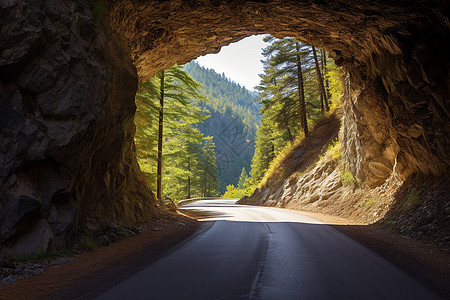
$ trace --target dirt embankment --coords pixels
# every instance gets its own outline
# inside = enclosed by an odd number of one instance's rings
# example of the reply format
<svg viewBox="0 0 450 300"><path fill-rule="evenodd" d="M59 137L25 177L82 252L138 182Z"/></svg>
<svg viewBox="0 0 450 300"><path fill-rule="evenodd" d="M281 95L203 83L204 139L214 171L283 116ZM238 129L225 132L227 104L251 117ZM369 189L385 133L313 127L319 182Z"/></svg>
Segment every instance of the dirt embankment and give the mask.
<svg viewBox="0 0 450 300"><path fill-rule="evenodd" d="M40 275L19 279L16 284L7 285L0 288L0 299L4 300L9 299L86 299L93 298L122 280L132 275L159 257L170 248L189 236L198 228L199 224L196 220L180 214L159 211L159 218L146 223L144 229L134 237L121 240L106 247L98 249L92 252L87 252L74 256L69 263L52 266L48 268Z"/></svg>

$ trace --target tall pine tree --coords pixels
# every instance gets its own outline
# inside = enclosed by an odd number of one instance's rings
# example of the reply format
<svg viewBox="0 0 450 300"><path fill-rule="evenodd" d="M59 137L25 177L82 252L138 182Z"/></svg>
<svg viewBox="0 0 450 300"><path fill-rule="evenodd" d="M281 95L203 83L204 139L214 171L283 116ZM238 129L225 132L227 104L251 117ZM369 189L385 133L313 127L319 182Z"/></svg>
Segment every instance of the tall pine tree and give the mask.
<svg viewBox="0 0 450 300"><path fill-rule="evenodd" d="M208 117L195 101L206 101L206 98L196 91L201 86L196 82L179 66L175 66L165 71L158 72L156 76L141 84L136 97L137 111L135 120L137 127L136 140L139 162L151 186L157 190L158 199L162 200L164 186L166 195L179 199L188 196L194 191L200 192L200 181L197 174L201 168L199 168L203 155L201 145L204 138L200 131L192 125L203 121ZM163 178L168 182L163 185ZM158 120L157 124L154 120Z"/></svg>

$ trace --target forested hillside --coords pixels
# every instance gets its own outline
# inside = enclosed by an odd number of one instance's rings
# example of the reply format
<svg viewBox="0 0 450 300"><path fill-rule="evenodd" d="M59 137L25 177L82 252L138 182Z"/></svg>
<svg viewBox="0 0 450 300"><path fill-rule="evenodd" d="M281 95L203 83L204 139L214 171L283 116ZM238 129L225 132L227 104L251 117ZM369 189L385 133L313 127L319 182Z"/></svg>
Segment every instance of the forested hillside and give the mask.
<svg viewBox="0 0 450 300"><path fill-rule="evenodd" d="M200 196L211 196L226 193L225 197L239 197L250 193L277 169L278 163L309 135L309 130L322 118L339 105L339 97L343 89L340 79L340 71L324 51L302 43L292 38L278 39L271 36L265 36L267 47L262 50L264 71L257 89L259 93L249 91L213 70L203 68L194 61L182 67L175 66L141 85L136 100L138 108L135 121L137 125L136 142L140 164L152 188L156 187L158 198L162 199L163 195L178 199Z"/></svg>
<svg viewBox="0 0 450 300"><path fill-rule="evenodd" d="M260 117L259 112L260 104L254 100L258 97L258 93L250 91L226 78L224 74L219 74L210 69L204 68L195 62L191 62L184 67L188 74L202 85L200 92L210 100L207 102L200 102L199 105L204 109L208 110L211 116L202 123L195 124L205 136L211 136L215 145L216 159L220 183L219 192L222 193L226 190L226 186L232 184L236 185L243 168L249 170L252 157L254 153L255 136Z"/></svg>
<svg viewBox="0 0 450 300"><path fill-rule="evenodd" d="M278 172L282 172L279 162L296 149L309 135L311 129L323 118L340 105L339 98L343 91L343 87L340 78L341 72L325 51L303 43L293 38L277 39L268 35L263 39L267 44L262 53L264 57L263 63L264 73L260 75L261 79L257 89L259 93L257 100L261 106L261 123L256 134L255 151L252 161L250 175L247 179L242 178L243 184L228 187L225 197L239 198L243 196L252 194L256 187L264 184L268 177Z"/></svg>

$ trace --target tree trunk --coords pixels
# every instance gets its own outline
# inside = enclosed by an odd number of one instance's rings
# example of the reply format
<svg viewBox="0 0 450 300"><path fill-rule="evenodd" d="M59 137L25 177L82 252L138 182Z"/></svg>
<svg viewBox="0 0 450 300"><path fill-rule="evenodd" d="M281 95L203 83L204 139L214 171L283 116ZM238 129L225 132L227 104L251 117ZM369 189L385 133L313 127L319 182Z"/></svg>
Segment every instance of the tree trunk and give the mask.
<svg viewBox="0 0 450 300"><path fill-rule="evenodd" d="M293 145L294 141L294 139L289 126L285 111L283 111L284 121L288 135L289 140L291 145Z"/></svg>
<svg viewBox="0 0 450 300"><path fill-rule="evenodd" d="M314 58L319 85L319 89L322 96L322 101L324 105L322 107L327 111L329 111L329 107L327 99L327 95L325 90L324 83L320 68L317 57L316 50L314 46L311 46L312 48Z"/></svg>
<svg viewBox="0 0 450 300"><path fill-rule="evenodd" d="M190 199L191 197L191 178L188 174L188 192L187 199ZM190 162L190 158L188 158L188 172L191 172Z"/></svg>
<svg viewBox="0 0 450 300"><path fill-rule="evenodd" d="M301 115L301 124L303 128L306 137L308 134L308 129L306 112L306 108L304 92L303 79L301 63L299 42L296 42L296 50L297 66L298 88L299 96Z"/></svg>
<svg viewBox="0 0 450 300"><path fill-rule="evenodd" d="M291 131L288 125L287 127L287 131L289 140L291 145L293 145L294 141Z"/></svg>
<svg viewBox="0 0 450 300"><path fill-rule="evenodd" d="M327 63L326 58L327 60L327 55L325 50L322 50L322 54L323 70L323 76L325 83L325 88L327 96L328 102L330 105L330 100L331 96L329 86L329 81L326 75L327 75L328 72L327 67Z"/></svg>
<svg viewBox="0 0 450 300"><path fill-rule="evenodd" d="M157 171L157 198L162 204L162 158L163 136L163 124L164 110L163 112L164 104L164 71L161 72L160 83L160 104L159 121L158 144L158 148Z"/></svg>
<svg viewBox="0 0 450 300"><path fill-rule="evenodd" d="M324 67L323 53L321 49L319 50L321 59L320 62L320 67L322 78L325 78ZM322 93L320 93L321 105L321 111L324 112L325 110L325 102Z"/></svg>

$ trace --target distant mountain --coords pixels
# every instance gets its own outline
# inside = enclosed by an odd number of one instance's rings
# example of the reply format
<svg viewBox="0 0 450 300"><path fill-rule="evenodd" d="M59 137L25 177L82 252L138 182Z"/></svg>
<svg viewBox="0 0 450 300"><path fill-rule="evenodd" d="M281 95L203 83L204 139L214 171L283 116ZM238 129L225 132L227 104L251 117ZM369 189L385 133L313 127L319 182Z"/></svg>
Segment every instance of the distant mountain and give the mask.
<svg viewBox="0 0 450 300"><path fill-rule="evenodd" d="M223 74L219 74L211 69L204 68L194 61L184 66L184 67L191 77L203 85L201 93L208 97L209 102L200 104L205 108L209 110L211 115L204 123L197 125L205 136L213 136L213 140L216 146L216 162L218 166L220 183L219 191L222 193L226 190L226 186L230 184L236 185L243 167L249 170L254 151L256 130L260 119L259 113L260 105L254 101L258 96L258 93L250 91L236 83L230 80Z"/></svg>

